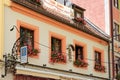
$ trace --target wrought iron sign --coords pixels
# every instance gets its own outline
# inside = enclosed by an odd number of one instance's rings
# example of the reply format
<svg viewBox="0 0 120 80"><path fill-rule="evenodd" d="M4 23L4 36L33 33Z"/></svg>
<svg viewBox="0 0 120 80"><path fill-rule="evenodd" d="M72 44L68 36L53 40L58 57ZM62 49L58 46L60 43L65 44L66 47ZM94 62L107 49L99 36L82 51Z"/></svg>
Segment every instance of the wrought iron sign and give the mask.
<svg viewBox="0 0 120 80"><path fill-rule="evenodd" d="M5 61L5 65L4 74L0 76L5 77L6 76L8 71L11 72L15 73L16 69L15 71L15 67L17 63L19 58L18 53L20 53L20 42L24 37L25 36L20 36L15 42L12 48L12 51L10 55L10 53L3 55L4 61ZM17 26L13 26L13 28L9 30L11 31L15 28L16 28L19 33L19 31L16 27Z"/></svg>

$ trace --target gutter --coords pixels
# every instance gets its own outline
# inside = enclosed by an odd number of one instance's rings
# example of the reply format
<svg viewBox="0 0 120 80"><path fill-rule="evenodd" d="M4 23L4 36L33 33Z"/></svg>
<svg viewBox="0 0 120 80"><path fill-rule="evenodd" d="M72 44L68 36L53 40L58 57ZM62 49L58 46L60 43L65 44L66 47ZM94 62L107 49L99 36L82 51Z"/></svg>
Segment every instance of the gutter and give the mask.
<svg viewBox="0 0 120 80"><path fill-rule="evenodd" d="M110 61L110 43L109 41L108 48L108 69L109 75L109 79L111 79L111 74Z"/></svg>
<svg viewBox="0 0 120 80"><path fill-rule="evenodd" d="M112 55L111 53L112 59L112 70L113 80L115 78L114 69L114 39L113 35L114 37L113 32L113 15L112 2L114 0L110 0L110 21L111 25L110 23L111 31L112 43Z"/></svg>

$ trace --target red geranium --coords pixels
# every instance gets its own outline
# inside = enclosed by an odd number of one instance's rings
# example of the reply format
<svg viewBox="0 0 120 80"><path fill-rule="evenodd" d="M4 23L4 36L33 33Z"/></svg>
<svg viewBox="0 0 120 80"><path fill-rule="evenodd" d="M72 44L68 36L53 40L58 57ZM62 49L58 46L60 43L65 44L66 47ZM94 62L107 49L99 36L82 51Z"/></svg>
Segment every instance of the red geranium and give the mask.
<svg viewBox="0 0 120 80"><path fill-rule="evenodd" d="M65 55L64 55L61 53L59 53L52 51L51 56L51 62L56 63L62 62L65 63L66 61Z"/></svg>

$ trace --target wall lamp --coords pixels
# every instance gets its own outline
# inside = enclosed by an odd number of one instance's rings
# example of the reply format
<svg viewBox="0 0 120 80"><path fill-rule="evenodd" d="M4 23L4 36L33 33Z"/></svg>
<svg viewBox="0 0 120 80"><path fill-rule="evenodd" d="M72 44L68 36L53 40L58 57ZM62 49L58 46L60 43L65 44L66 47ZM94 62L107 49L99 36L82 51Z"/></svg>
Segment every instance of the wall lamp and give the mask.
<svg viewBox="0 0 120 80"><path fill-rule="evenodd" d="M16 26L14 24L13 27L9 30L12 31L14 30L15 27L16 29L20 34L20 32Z"/></svg>

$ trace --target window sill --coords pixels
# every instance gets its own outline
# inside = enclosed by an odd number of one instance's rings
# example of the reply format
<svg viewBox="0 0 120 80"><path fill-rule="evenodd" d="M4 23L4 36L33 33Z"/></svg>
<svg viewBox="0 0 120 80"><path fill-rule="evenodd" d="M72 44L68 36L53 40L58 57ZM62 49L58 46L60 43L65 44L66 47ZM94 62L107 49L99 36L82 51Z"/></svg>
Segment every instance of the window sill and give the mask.
<svg viewBox="0 0 120 80"><path fill-rule="evenodd" d="M66 56L61 53L57 53L53 52L51 54L50 62L54 64L55 63L61 64L65 64L66 62Z"/></svg>
<svg viewBox="0 0 120 80"><path fill-rule="evenodd" d="M105 73L105 66L100 65L102 66L99 65L95 65L94 70L98 72L102 72Z"/></svg>

